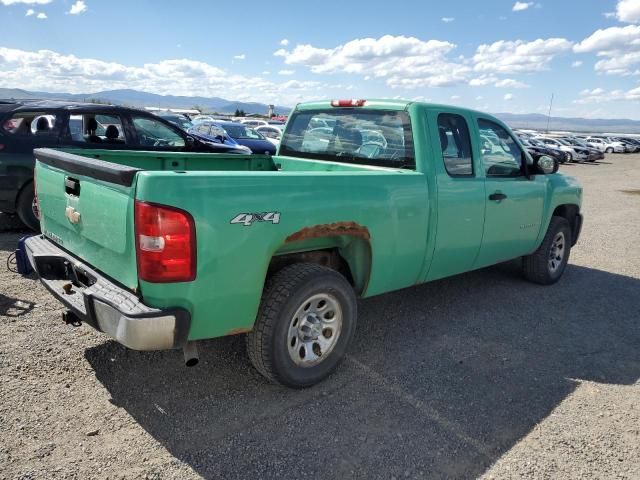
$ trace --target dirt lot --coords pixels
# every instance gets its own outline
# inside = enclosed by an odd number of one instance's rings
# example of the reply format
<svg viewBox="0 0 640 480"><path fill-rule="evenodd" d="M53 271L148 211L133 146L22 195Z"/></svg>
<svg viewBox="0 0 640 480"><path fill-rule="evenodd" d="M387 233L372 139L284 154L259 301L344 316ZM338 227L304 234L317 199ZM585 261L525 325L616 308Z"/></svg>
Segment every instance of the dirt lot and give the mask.
<svg viewBox="0 0 640 480"><path fill-rule="evenodd" d="M0 216L0 381L0 478L476 478L640 478L640 155L613 155L595 165L568 165L562 170L578 177L585 187L585 226L566 273L558 285L546 288L525 283L512 263L362 301L356 340L345 363L331 379L309 390L294 391L268 384L248 365L240 336L203 343L200 365L192 369L183 368L181 352L142 353L129 351L87 327L73 328L61 323L61 308L37 282L5 271L3 262L21 234L7 217Z"/></svg>

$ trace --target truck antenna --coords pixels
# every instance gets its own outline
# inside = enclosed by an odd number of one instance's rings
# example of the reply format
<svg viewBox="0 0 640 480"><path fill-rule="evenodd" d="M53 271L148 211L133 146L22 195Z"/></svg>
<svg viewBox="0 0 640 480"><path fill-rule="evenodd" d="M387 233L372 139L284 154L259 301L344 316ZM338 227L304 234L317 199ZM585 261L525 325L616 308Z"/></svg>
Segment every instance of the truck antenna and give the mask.
<svg viewBox="0 0 640 480"><path fill-rule="evenodd" d="M549 132L549 126L551 115L551 111L553 102L554 94L552 93L550 101L548 115L546 131L547 135Z"/></svg>

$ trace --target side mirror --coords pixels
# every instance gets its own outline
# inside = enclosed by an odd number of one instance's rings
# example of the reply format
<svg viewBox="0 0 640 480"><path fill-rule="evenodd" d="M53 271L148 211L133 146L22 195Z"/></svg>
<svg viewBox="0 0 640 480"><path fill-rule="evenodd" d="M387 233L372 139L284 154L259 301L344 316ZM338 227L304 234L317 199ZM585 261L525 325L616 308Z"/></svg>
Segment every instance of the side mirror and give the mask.
<svg viewBox="0 0 640 480"><path fill-rule="evenodd" d="M536 160L536 164L539 170L546 174L551 174L556 173L559 169L559 163L556 159L546 155L542 155Z"/></svg>
<svg viewBox="0 0 640 480"><path fill-rule="evenodd" d="M191 146L195 144L195 138L189 135L187 135L186 138L186 143Z"/></svg>

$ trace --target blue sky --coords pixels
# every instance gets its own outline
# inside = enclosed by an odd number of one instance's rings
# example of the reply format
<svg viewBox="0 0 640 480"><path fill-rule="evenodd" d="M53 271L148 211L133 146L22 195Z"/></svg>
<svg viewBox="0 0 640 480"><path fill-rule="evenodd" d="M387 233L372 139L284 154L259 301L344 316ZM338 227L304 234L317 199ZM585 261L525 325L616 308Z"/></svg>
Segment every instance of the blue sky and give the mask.
<svg viewBox="0 0 640 480"><path fill-rule="evenodd" d="M192 1L188 2L69 0L0 0L0 86L34 90L85 93L118 88L132 88L163 94L217 96L233 100L247 100L286 105L317 98L350 98L395 97L461 105L493 112L546 113L551 93L555 94L554 115L640 119L640 0L555 0L527 2L501 0L465 1L332 1L226 2Z"/></svg>

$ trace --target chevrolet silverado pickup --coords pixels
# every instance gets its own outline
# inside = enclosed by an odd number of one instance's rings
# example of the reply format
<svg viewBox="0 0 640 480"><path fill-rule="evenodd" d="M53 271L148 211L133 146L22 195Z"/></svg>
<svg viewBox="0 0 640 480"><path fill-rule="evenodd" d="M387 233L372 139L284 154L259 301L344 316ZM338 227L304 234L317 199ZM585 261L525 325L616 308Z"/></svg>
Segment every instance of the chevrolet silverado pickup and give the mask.
<svg viewBox="0 0 640 480"><path fill-rule="evenodd" d="M358 297L365 298L521 257L524 278L546 286L560 279L582 227L581 188L573 178L557 173L558 164L548 157L532 159L509 128L491 115L457 107L392 100L340 100L298 104L291 114L276 156L99 150L36 149L36 200L42 235L29 237L18 251L52 294L67 307L66 321L87 323L132 350L184 349L187 365L197 363L197 340L244 333L249 358L258 371L271 381L299 388L319 382L333 371L344 356L355 331Z"/></svg>

